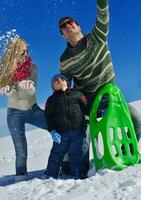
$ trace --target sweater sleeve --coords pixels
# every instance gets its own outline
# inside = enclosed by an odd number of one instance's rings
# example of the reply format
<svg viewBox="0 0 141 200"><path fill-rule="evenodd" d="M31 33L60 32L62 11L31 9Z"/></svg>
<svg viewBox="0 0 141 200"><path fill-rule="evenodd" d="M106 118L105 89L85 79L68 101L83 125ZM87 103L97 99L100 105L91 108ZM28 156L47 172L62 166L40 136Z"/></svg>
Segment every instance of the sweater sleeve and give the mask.
<svg viewBox="0 0 141 200"><path fill-rule="evenodd" d="M96 23L92 31L92 35L98 40L103 43L105 43L107 40L107 38L109 30L109 7L108 0L97 0L97 10Z"/></svg>
<svg viewBox="0 0 141 200"><path fill-rule="evenodd" d="M55 129L54 124L53 115L54 117L54 102L52 98L50 96L47 100L46 104L45 105L45 118L46 116L48 130L49 132Z"/></svg>
<svg viewBox="0 0 141 200"><path fill-rule="evenodd" d="M97 0L97 5L102 9L108 6L108 0Z"/></svg>

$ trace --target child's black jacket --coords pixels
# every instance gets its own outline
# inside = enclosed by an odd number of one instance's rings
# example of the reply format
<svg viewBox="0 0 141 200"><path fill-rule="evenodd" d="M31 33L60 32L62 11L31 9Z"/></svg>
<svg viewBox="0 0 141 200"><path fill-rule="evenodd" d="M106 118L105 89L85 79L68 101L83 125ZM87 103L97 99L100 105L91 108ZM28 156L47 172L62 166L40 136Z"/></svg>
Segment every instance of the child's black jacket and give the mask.
<svg viewBox="0 0 141 200"><path fill-rule="evenodd" d="M80 92L74 89L72 89L68 88L66 91L58 90L60 91L55 91L47 100L45 110L45 115L47 119L48 132L49 131L55 130L59 132L64 131L74 130L78 130L84 127L85 127L85 120L84 113L86 112L87 108L87 101L84 95Z"/></svg>

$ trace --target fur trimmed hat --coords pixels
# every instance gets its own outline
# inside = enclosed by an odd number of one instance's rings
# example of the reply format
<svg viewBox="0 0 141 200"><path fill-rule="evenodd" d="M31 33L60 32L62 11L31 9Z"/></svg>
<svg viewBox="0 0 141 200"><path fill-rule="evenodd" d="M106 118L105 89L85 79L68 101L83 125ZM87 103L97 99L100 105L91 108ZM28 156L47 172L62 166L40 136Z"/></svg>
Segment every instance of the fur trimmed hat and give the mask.
<svg viewBox="0 0 141 200"><path fill-rule="evenodd" d="M53 89L53 83L55 79L60 78L64 79L67 83L67 84L69 88L70 84L67 78L62 74L56 74L52 77L51 81L51 85Z"/></svg>

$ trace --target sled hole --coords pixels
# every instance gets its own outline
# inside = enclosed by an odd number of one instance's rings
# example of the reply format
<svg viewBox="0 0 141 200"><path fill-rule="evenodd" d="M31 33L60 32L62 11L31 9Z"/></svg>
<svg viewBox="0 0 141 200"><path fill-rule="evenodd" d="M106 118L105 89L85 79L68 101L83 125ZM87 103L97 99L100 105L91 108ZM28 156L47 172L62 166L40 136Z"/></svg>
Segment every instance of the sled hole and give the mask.
<svg viewBox="0 0 141 200"><path fill-rule="evenodd" d="M110 140L112 141L114 138L114 132L113 128L110 128L110 133L109 131L110 135Z"/></svg>
<svg viewBox="0 0 141 200"><path fill-rule="evenodd" d="M96 151L98 159L102 159L102 158L104 155L104 147L102 134L100 131L98 134L98 139L94 139L95 147L96 147Z"/></svg>
<svg viewBox="0 0 141 200"><path fill-rule="evenodd" d="M121 143L120 147L122 155L125 156L126 154L126 150L124 145L122 144Z"/></svg>
<svg viewBox="0 0 141 200"><path fill-rule="evenodd" d="M122 139L122 132L120 127L117 128L118 137L121 141Z"/></svg>
<svg viewBox="0 0 141 200"><path fill-rule="evenodd" d="M103 95L99 104L99 108L98 106L96 117L97 121L101 121L104 117L107 111L109 102L109 94L107 93ZM101 108L105 107L104 108L104 109Z"/></svg>
<svg viewBox="0 0 141 200"><path fill-rule="evenodd" d="M124 127L124 129L128 138L130 139L131 137L130 131L129 131L128 127Z"/></svg>
<svg viewBox="0 0 141 200"><path fill-rule="evenodd" d="M113 145L111 146L112 154L115 156L119 155L117 154L117 150L115 146L116 145Z"/></svg>
<svg viewBox="0 0 141 200"><path fill-rule="evenodd" d="M130 143L129 146L131 155L135 154L134 153L134 148L132 143Z"/></svg>

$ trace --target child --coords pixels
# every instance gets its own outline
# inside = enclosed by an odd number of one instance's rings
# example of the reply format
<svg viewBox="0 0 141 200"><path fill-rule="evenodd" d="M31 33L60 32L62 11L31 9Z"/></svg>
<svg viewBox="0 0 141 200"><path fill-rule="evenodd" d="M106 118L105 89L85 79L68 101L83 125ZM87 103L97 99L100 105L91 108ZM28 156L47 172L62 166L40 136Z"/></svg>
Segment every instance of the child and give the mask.
<svg viewBox="0 0 141 200"><path fill-rule="evenodd" d="M76 179L81 178L81 166L82 146L84 135L84 131L86 126L85 123L84 113L87 105L87 101L84 95L80 92L74 89L69 88L69 83L65 76L60 74L56 74L52 79L51 83L54 91L52 95L48 99L46 105L45 111L45 115L47 120L48 127L48 131L50 132L53 139L54 140L52 149L49 158L47 168L45 174L49 177L58 178L61 164L64 157L65 153L68 153L69 157L71 172L71 176Z"/></svg>

